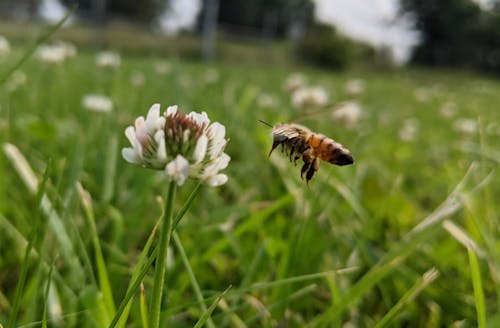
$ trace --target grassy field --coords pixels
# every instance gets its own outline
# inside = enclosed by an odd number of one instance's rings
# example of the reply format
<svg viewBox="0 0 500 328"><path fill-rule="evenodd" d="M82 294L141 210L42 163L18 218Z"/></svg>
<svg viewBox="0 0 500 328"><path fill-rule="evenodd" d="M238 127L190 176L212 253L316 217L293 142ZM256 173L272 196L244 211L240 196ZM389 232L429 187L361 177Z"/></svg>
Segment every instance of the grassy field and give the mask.
<svg viewBox="0 0 500 328"><path fill-rule="evenodd" d="M148 259L140 256L160 215L168 183L161 173L125 163L119 149L129 146L123 130L155 103L179 105L182 111L206 111L211 119L224 124L230 141L225 151L231 156L227 185L215 188L203 187L177 228L168 257L162 322L170 327L192 327L199 320L212 327L387 327L494 327L500 325L500 252L499 197L500 83L474 74L415 70L340 73L302 68L193 62L145 56L123 56L120 68L97 68L94 52L79 53L61 64L50 65L31 58L20 69L27 79L13 86L12 75L0 89L0 276L0 322L5 328L14 311L18 314L14 326L107 327L124 297L136 267ZM323 163L308 187L300 177L300 165L294 166L279 150L268 158L271 141L270 129L257 120L273 123L295 120L342 143L352 151L356 164L343 168ZM300 71L311 85L323 85L331 98L324 110L295 108L283 86L290 73ZM135 293L126 314L128 327L141 327L152 295L153 268L143 278L143 288ZM108 95L114 108L108 113L90 111L82 107L82 96L93 93ZM348 121L334 114L346 100L355 101L362 110L360 120ZM173 210L176 215L197 183L189 181L178 190ZM364 91L352 100L345 91L346 82L354 78L364 80ZM16 49L0 62L1 75L24 54ZM23 156L40 183L39 193L22 163ZM201 291L205 305L197 299L196 284ZM26 249L32 249L25 262ZM18 285L25 275L24 287Z"/></svg>

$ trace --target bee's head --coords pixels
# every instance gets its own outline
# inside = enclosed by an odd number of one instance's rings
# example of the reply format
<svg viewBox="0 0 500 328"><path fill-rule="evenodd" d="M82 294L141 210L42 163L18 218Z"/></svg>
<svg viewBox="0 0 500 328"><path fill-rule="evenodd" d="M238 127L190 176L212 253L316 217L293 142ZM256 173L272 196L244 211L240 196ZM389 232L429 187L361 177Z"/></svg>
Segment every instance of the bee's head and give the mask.
<svg viewBox="0 0 500 328"><path fill-rule="evenodd" d="M349 165L354 163L354 160L352 155L347 149L343 148L337 148L333 150L332 159L332 163L340 166Z"/></svg>

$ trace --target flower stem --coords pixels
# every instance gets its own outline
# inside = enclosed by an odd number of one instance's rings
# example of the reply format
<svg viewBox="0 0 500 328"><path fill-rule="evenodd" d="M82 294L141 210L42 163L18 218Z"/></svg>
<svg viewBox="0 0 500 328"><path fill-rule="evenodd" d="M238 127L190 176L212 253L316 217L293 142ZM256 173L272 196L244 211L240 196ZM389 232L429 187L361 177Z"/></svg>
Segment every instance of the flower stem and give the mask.
<svg viewBox="0 0 500 328"><path fill-rule="evenodd" d="M158 328L160 323L161 303L163 292L166 268L167 252L168 244L169 246L172 230L172 215L173 201L175 193L175 182L171 181L169 187L162 219L160 236L159 247L158 245L159 251L155 267L154 282L153 289L152 302L149 319L150 320L149 325L150 328Z"/></svg>

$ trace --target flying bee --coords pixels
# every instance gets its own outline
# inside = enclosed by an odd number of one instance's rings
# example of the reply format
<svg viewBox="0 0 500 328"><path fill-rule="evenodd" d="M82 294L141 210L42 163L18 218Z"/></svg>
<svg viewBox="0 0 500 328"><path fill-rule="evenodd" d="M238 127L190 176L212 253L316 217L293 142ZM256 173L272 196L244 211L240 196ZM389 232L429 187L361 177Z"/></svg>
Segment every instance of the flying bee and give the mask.
<svg viewBox="0 0 500 328"><path fill-rule="evenodd" d="M301 169L301 179L305 174L307 184L311 180L315 173L319 168L319 158L329 163L341 166L353 164L354 160L352 155L349 150L339 143L324 135L310 131L308 128L297 124L291 124L283 123L273 126L272 125L273 143L269 156L281 144L283 152L289 156L290 160L295 163L301 156L304 163ZM261 121L265 124L271 126L265 122Z"/></svg>

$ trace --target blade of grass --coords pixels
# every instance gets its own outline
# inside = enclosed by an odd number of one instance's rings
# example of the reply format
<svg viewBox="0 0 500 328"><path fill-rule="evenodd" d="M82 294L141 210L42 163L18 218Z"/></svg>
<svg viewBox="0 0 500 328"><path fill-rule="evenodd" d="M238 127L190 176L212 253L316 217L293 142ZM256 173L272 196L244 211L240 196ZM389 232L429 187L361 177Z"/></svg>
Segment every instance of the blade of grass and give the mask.
<svg viewBox="0 0 500 328"><path fill-rule="evenodd" d="M44 215L47 217L49 225L53 231L55 237L60 245L61 254L64 260L70 267L72 271L72 278L77 281L81 281L84 276L84 271L75 253L73 245L66 229L60 217L54 208L50 200L44 192L41 201L41 209ZM16 146L8 143L3 143L3 150L6 156L11 162L13 166L30 192L36 195L38 183L38 179L28 163L26 159Z"/></svg>
<svg viewBox="0 0 500 328"><path fill-rule="evenodd" d="M50 160L47 166L41 183L38 187L38 190L36 196L36 205L37 203L36 211L33 218L34 224L30 233L24 255L20 274L16 288L12 307L7 324L7 328L11 328L15 325L20 304L20 302L27 276L29 264L29 256L32 250L32 248L36 243L37 238L42 238L44 237L38 234L41 227L41 213L42 201L51 168Z"/></svg>
<svg viewBox="0 0 500 328"><path fill-rule="evenodd" d="M426 272L424 274L400 299L385 315L376 325L375 328L379 328L388 326L391 322L401 310L404 306L411 302L431 283L439 277L439 273L434 267Z"/></svg>
<svg viewBox="0 0 500 328"><path fill-rule="evenodd" d="M449 220L445 220L442 225L445 230L449 232L451 236L464 246L472 248L477 255L483 258L486 257L486 253L466 232L453 222Z"/></svg>
<svg viewBox="0 0 500 328"><path fill-rule="evenodd" d="M75 11L77 7L76 5L73 5L63 17L54 25L47 28L45 32L40 35L34 42L17 62L9 69L6 72L0 79L0 85L4 84L13 72L23 65L33 54L36 50L38 46L48 40L67 20Z"/></svg>
<svg viewBox="0 0 500 328"><path fill-rule="evenodd" d="M42 328L47 328L47 307L49 294L50 288L52 281L52 277L54 266L54 262L50 267L49 274L48 274L46 286L44 294L44 300L42 318Z"/></svg>
<svg viewBox="0 0 500 328"><path fill-rule="evenodd" d="M477 324L479 328L486 328L486 312L484 294L482 286L482 280L478 260L475 251L471 246L467 248L469 259L469 264L471 272L472 282L473 286L475 303L477 315Z"/></svg>
<svg viewBox="0 0 500 328"><path fill-rule="evenodd" d="M218 296L216 298L212 304L210 306L203 314L197 322L194 327L195 328L200 328L206 323L208 323L208 319L210 319L210 317L215 308L218 304L224 295L228 292L231 287L230 285L226 290L225 290Z"/></svg>
<svg viewBox="0 0 500 328"><path fill-rule="evenodd" d="M202 183L198 183L188 197L187 201L186 202L177 215L173 221L173 225L172 229L175 230L180 221L183 217L189 208L191 204L201 189Z"/></svg>
<svg viewBox="0 0 500 328"><path fill-rule="evenodd" d="M317 284L312 284L302 288L295 292L287 295L286 299L282 299L268 306L266 313L272 312L275 308L279 308L283 306L283 304L287 304L291 301L303 297L308 294L311 293L317 289ZM253 323L264 315L262 311L254 316L249 318L245 323L251 327L255 325Z"/></svg>
<svg viewBox="0 0 500 328"><path fill-rule="evenodd" d="M95 258L100 291L102 292L104 304L106 305L107 315L110 319L115 310L115 306L108 274L103 255L95 222L95 218L90 194L83 187L78 181L76 187L83 208L85 213L85 217L88 225L90 236L94 250L94 254Z"/></svg>
<svg viewBox="0 0 500 328"><path fill-rule="evenodd" d="M102 201L106 203L110 201L113 196L115 176L117 158L118 150L118 141L116 135L112 135L109 139L108 146L106 153L107 155L105 161L103 180L102 197Z"/></svg>
<svg viewBox="0 0 500 328"><path fill-rule="evenodd" d="M133 282L138 280L138 278L144 268L146 273L149 266L145 263L148 263L148 254L157 232L161 221L160 222L160 218L155 225L142 251L133 273L127 291L126 296L132 288ZM125 327L128 316L132 303L127 301L125 304L126 305L123 309L123 313L118 309L113 319L118 318L117 323L118 327ZM156 253L152 252L155 253L150 255L154 258ZM142 282L142 278L141 278L139 282Z"/></svg>
<svg viewBox="0 0 500 328"><path fill-rule="evenodd" d="M459 195L472 173L477 170L477 165L473 163L469 168L462 179L442 204L432 213L402 238L401 242L389 250L384 257L365 274L357 283L352 286L342 299L335 303L335 307L321 315L318 320L325 324L338 320L339 317L346 308L376 284L383 278L389 274L395 266L403 261L424 241L429 239L440 230L434 229L435 225L440 223L448 216L458 211L463 206L459 201ZM475 186L474 190L484 186L484 182L489 179L489 175Z"/></svg>
<svg viewBox="0 0 500 328"><path fill-rule="evenodd" d="M198 282L195 276L184 249L178 234L174 231L172 235L174 243L178 251L185 268L188 274L193 290L198 301L200 307L203 312L209 312L206 305ZM208 316L206 323L209 328L216 328L211 318Z"/></svg>
<svg viewBox="0 0 500 328"><path fill-rule="evenodd" d="M143 250L139 261L133 274L128 288L126 294L122 300L108 328L112 328L116 326L118 322L124 326L127 319L129 308L130 310L130 300L136 291L150 267L156 258L158 250L156 247L148 259L147 254L155 235L161 221L161 216L151 234ZM201 184L198 184L191 193L187 200L173 221L175 223L179 223L199 191ZM146 263L143 266L142 263L147 259Z"/></svg>
<svg viewBox="0 0 500 328"><path fill-rule="evenodd" d="M277 211L290 204L294 202L294 197L292 194L288 194L278 199L269 206L253 214L246 220L242 224L238 226L234 232L234 236L236 237L240 236L244 233L261 224L261 222ZM203 260L206 261L210 260L214 255L222 250L229 245L229 241L225 238L217 241L203 256Z"/></svg>
<svg viewBox="0 0 500 328"><path fill-rule="evenodd" d="M140 285L140 308L141 320L143 328L148 328L148 318L147 314L148 312L147 308L145 292L144 285L142 282Z"/></svg>

